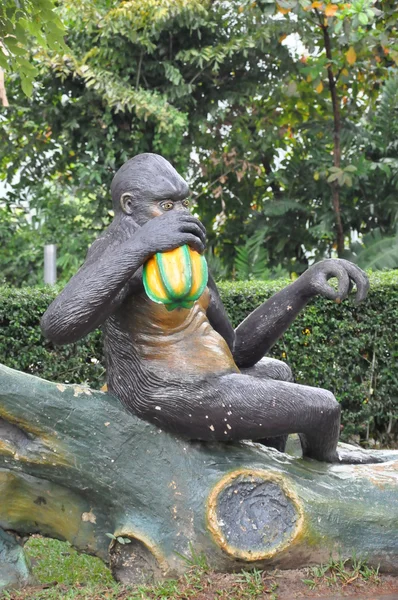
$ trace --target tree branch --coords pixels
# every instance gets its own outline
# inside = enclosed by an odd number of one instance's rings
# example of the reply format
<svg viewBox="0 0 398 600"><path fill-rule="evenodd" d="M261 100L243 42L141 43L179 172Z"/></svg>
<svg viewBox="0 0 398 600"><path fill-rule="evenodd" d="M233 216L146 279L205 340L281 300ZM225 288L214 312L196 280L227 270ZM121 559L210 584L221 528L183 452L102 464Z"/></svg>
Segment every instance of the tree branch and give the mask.
<svg viewBox="0 0 398 600"><path fill-rule="evenodd" d="M142 49L141 52L140 56L137 70L136 83L135 87L137 91L139 84L141 73L142 64L144 53L144 49Z"/></svg>
<svg viewBox="0 0 398 600"><path fill-rule="evenodd" d="M341 164L341 146L340 142L341 134L341 123L340 110L337 92L337 78L335 78L332 67L332 62L333 58L332 54L331 41L329 33L329 29L318 9L315 9L318 17L320 27L322 31L326 55L329 61L327 68L329 87L332 102L334 126L333 135L333 163L335 167L340 168ZM344 251L344 234L341 215L340 196L340 187L338 181L336 180L331 183L332 189L332 200L334 212L335 213L337 250L338 256L342 255Z"/></svg>
<svg viewBox="0 0 398 600"><path fill-rule="evenodd" d="M0 67L0 99L2 102L3 107L8 107L9 103L7 97L5 85L4 80L4 72Z"/></svg>

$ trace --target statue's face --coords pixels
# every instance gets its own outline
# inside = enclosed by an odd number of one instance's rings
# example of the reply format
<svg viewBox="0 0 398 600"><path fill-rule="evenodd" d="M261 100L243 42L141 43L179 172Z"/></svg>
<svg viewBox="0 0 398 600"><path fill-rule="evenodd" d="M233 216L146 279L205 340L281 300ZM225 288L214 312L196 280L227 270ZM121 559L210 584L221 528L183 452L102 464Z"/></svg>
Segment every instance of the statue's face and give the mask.
<svg viewBox="0 0 398 600"><path fill-rule="evenodd" d="M134 157L128 161L118 170L111 184L112 198L116 213L122 211L126 216L130 216L138 225L142 226L151 219L170 211L184 211L189 212L189 186L169 162L158 154L144 153Z"/></svg>
<svg viewBox="0 0 398 600"><path fill-rule="evenodd" d="M174 211L190 213L189 200L186 198L183 199L174 197L162 199L154 199L144 200L134 198L130 193L124 193L121 198L120 201L123 212L127 215L131 215L135 222L141 226L151 219L159 216L167 212Z"/></svg>

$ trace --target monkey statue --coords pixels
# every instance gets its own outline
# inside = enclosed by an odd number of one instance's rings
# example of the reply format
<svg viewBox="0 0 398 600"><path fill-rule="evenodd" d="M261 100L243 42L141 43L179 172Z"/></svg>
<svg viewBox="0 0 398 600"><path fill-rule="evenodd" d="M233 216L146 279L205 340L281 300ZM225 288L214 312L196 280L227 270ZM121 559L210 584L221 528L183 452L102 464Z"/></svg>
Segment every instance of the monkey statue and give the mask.
<svg viewBox="0 0 398 600"><path fill-rule="evenodd" d="M311 299L318 295L337 301L344 300L355 283L358 303L366 297L369 285L365 273L352 263L341 259L330 259L314 264L296 280L258 307L234 330L229 320L211 274L202 295L191 307L168 311L164 305L152 301L143 289L143 266L153 255L186 245L202 254L205 247L206 232L201 222L190 213L188 185L167 160L157 154L145 153L130 159L118 170L111 185L115 219L92 245L82 266L48 308L41 321L43 333L57 345L75 342L99 326L103 328L108 390L122 401L127 410L165 430L191 440L220 441L255 440L283 451L288 433L299 433L304 457L330 462L367 462L367 454L361 451L348 453L337 449L340 427L340 405L329 391L293 383L289 367L283 362L263 357ZM338 291L334 290L327 282L332 277L338 278Z"/></svg>

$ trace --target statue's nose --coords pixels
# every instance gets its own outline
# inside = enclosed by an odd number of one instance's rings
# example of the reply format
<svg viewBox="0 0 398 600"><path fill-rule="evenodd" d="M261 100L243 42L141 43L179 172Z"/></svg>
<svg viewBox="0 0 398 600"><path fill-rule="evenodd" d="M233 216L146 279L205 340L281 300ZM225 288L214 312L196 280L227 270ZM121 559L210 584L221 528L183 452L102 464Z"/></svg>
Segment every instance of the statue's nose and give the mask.
<svg viewBox="0 0 398 600"><path fill-rule="evenodd" d="M189 207L186 207L179 203L175 205L175 210L182 212L184 212L189 213L190 211Z"/></svg>

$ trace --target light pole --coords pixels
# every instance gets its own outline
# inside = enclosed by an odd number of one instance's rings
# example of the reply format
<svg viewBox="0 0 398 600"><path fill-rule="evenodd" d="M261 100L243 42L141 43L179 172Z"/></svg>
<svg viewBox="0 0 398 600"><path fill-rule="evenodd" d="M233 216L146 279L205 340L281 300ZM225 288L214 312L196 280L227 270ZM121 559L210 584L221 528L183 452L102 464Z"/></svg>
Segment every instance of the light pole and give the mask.
<svg viewBox="0 0 398 600"><path fill-rule="evenodd" d="M56 244L46 244L44 247L44 284L54 285L57 279L56 264Z"/></svg>

